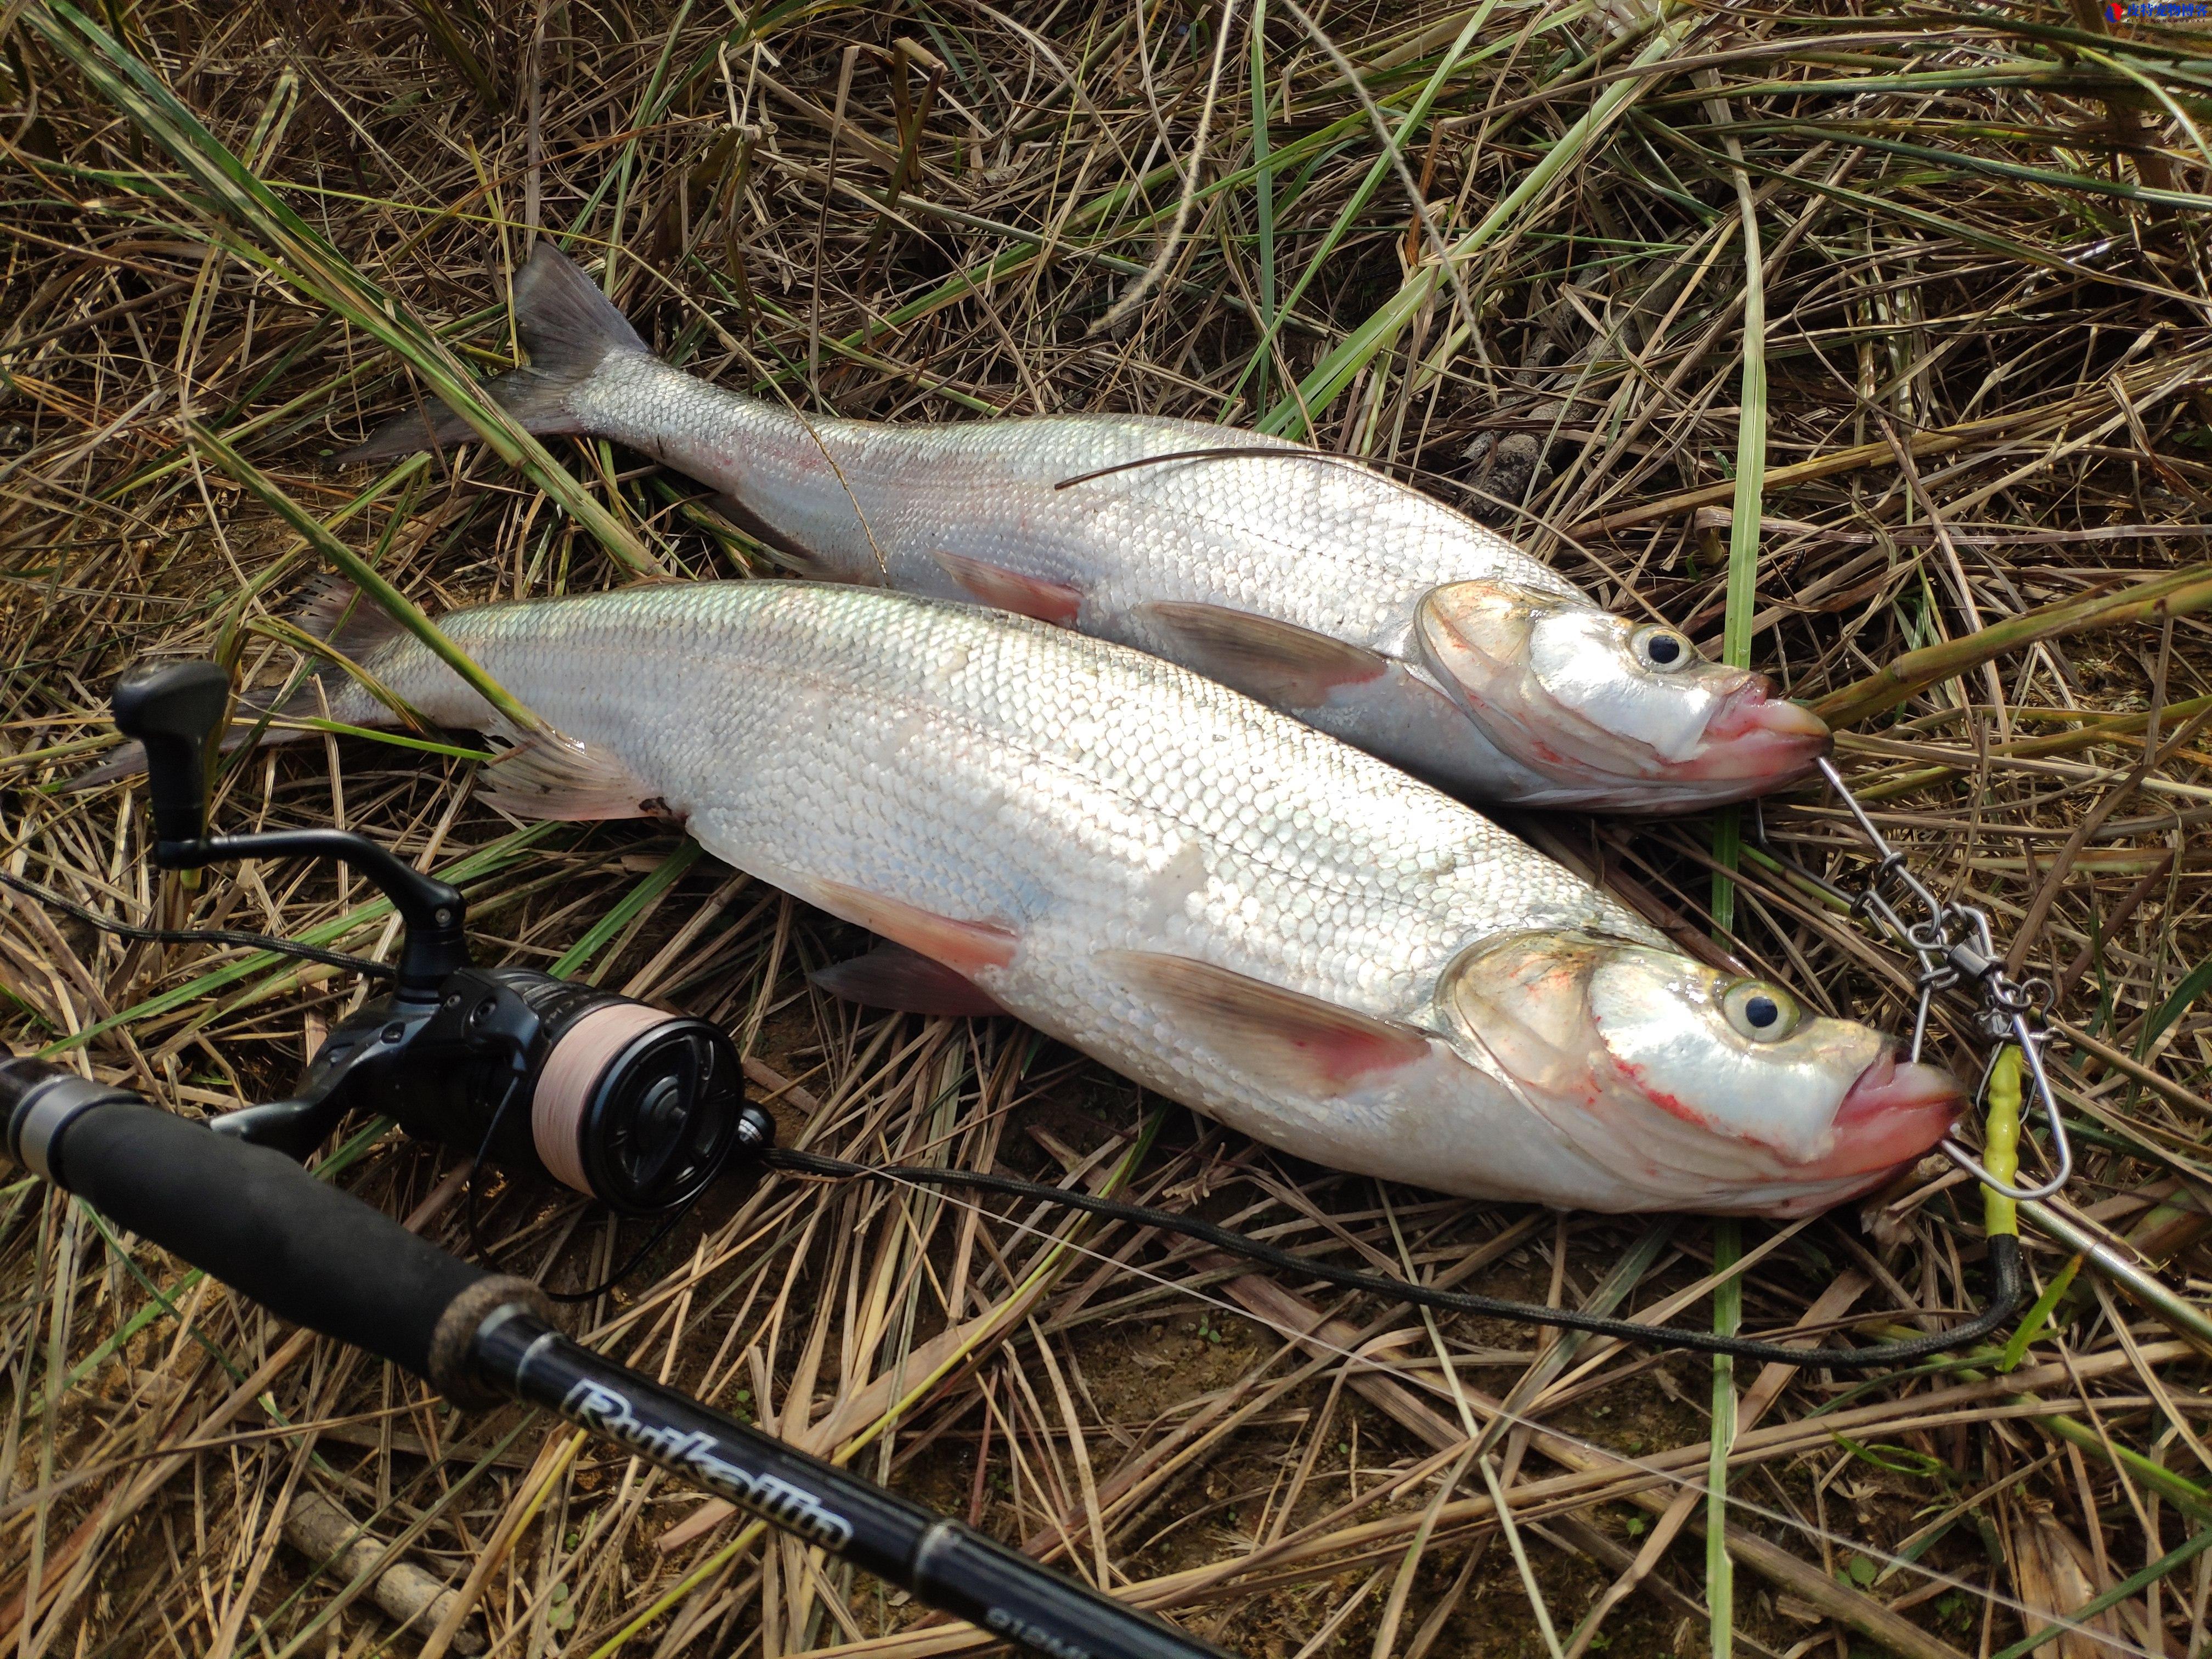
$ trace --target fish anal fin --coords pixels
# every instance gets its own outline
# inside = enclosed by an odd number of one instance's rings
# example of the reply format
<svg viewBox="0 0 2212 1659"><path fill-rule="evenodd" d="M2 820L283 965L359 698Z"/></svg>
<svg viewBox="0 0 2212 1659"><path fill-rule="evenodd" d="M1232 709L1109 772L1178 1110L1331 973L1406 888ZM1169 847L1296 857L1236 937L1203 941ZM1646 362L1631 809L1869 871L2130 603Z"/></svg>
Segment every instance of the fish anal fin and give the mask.
<svg viewBox="0 0 2212 1659"><path fill-rule="evenodd" d="M810 580L830 581L851 580L847 575L763 519L733 492L718 491L708 496L708 504L737 529L775 551L794 572Z"/></svg>
<svg viewBox="0 0 2212 1659"><path fill-rule="evenodd" d="M816 878L793 890L811 902L865 927L963 976L1011 963L1019 941L1012 930L990 922L957 920L853 885Z"/></svg>
<svg viewBox="0 0 2212 1659"><path fill-rule="evenodd" d="M567 821L587 821L657 816L663 812L656 789L638 778L620 758L606 748L555 734L528 738L507 750L485 769L486 798L489 804L525 817Z"/></svg>
<svg viewBox="0 0 2212 1659"><path fill-rule="evenodd" d="M1063 626L1075 623L1083 597L1083 590L1073 586L1026 575L988 562L939 550L932 555L946 574L968 595L980 604Z"/></svg>
<svg viewBox="0 0 2212 1659"><path fill-rule="evenodd" d="M1325 704L1335 690L1381 678L1392 666L1389 657L1292 623L1227 607L1197 602L1153 601L1137 607L1135 615L1167 639L1167 654L1192 670L1283 709L1314 708Z"/></svg>
<svg viewBox="0 0 2212 1659"><path fill-rule="evenodd" d="M888 942L865 955L809 974L810 981L823 991L862 1006L905 1013L944 1017L993 1015L1006 1012L998 1002L956 970L902 945Z"/></svg>
<svg viewBox="0 0 2212 1659"><path fill-rule="evenodd" d="M1328 1097L1354 1092L1429 1056L1432 1040L1427 1033L1407 1024L1352 1010L1203 962L1158 953L1114 950L1102 954L1101 962L1109 973L1159 1000L1167 1013L1227 1054L1237 1066L1294 1092Z"/></svg>

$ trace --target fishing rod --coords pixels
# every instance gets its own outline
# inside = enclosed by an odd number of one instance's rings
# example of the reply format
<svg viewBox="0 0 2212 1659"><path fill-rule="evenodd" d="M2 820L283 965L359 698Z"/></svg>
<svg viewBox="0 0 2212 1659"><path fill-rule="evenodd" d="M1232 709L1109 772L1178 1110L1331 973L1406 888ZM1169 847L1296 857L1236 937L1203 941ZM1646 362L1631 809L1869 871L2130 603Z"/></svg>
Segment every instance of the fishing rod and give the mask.
<svg viewBox="0 0 2212 1659"><path fill-rule="evenodd" d="M133 1092L0 1049L0 1123L7 1157L285 1318L397 1364L463 1406L517 1401L547 1411L994 1635L1054 1659L1228 1659L1220 1650L594 1352L555 1329L547 1291L442 1250L296 1163L356 1108L388 1114L410 1133L540 1172L629 1215L680 1214L738 1150L766 1146L773 1121L745 1100L735 1047L719 1028L532 969L476 968L469 958L463 895L362 837L330 829L210 837L206 832L207 776L230 702L229 678L214 664L185 660L130 672L112 695L116 724L146 749L156 864L181 870L264 854L334 858L365 875L390 898L404 927L392 989L331 1031L295 1096L196 1123L161 1110Z"/></svg>
<svg viewBox="0 0 2212 1659"><path fill-rule="evenodd" d="M34 1058L0 1059L0 1114L8 1158L285 1318L398 1364L465 1407L517 1401L548 1412L726 1500L737 1508L995 1636L1053 1659L1228 1659L1223 1650L1048 1569L962 1523L942 1517L594 1352L554 1328L549 1299L530 1281L495 1273L443 1250L280 1153L162 1111L129 1090L101 1085Z"/></svg>

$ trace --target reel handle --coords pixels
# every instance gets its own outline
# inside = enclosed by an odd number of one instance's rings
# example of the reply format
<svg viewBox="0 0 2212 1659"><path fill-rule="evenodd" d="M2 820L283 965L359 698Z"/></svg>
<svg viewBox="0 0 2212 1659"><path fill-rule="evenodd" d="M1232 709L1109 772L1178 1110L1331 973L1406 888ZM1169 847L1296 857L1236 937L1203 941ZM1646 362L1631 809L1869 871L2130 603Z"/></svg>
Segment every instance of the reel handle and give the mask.
<svg viewBox="0 0 2212 1659"><path fill-rule="evenodd" d="M349 832L325 829L210 837L206 833L208 786L230 695L229 676L211 660L138 663L125 672L111 695L117 728L140 742L145 752L155 829L154 862L161 868L192 870L214 863L254 857L295 856L336 859L358 871L389 896L407 929L398 975L403 1000L434 1000L445 975L468 964L463 899L453 886L418 872L382 847Z"/></svg>
<svg viewBox="0 0 2212 1659"><path fill-rule="evenodd" d="M232 693L228 674L211 660L185 660L135 664L115 686L111 702L117 727L144 747L159 861L165 848L198 842L204 836L210 763Z"/></svg>

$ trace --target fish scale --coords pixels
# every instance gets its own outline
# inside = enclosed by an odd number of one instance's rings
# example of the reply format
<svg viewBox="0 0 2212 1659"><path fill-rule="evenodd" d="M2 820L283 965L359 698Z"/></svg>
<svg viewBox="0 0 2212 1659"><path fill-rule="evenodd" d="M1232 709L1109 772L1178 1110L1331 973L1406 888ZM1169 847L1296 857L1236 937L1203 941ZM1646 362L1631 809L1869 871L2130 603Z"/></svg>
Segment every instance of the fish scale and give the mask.
<svg viewBox="0 0 2212 1659"><path fill-rule="evenodd" d="M1660 1169L1609 1170L1581 1128L1533 1110L1525 1091L1443 1006L1455 963L1499 939L1596 936L1664 952L1663 939L1608 896L1450 798L1252 700L1158 659L1017 616L870 589L782 581L662 585L460 611L441 619L447 635L568 741L528 745L485 774L501 803L554 817L623 817L657 802L722 860L896 940L928 917L921 948L1006 1009L1145 1084L1282 1148L1348 1169L1470 1194L1618 1209L1679 1205L1685 1192ZM361 653L367 673L441 725L496 726L478 696L418 642L401 635ZM1750 1175L1695 1200L1753 1208L1847 1183L1805 1184L1756 1159ZM1233 1024L1247 996L1291 998L1312 1040ZM389 724L384 707L351 682L331 692L333 717L352 724ZM1356 1072L1377 1054L1404 1069L1345 1085L1326 1068L1348 1054ZM1662 1133L1698 1143L1684 1170L1713 1162L1704 1139L1668 1119ZM1213 976L1193 991L1158 978L1191 972Z"/></svg>

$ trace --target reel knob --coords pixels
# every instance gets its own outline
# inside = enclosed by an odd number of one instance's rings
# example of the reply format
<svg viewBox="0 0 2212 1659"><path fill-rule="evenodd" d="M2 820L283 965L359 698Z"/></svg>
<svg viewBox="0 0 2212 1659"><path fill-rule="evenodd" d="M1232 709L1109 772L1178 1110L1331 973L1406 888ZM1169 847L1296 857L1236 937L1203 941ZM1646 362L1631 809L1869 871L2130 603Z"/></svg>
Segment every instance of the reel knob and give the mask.
<svg viewBox="0 0 2212 1659"><path fill-rule="evenodd" d="M210 760L229 702L231 689L228 673L210 660L185 660L135 665L118 680L111 698L117 728L141 743L145 751L158 857L161 844L196 842L204 838Z"/></svg>

